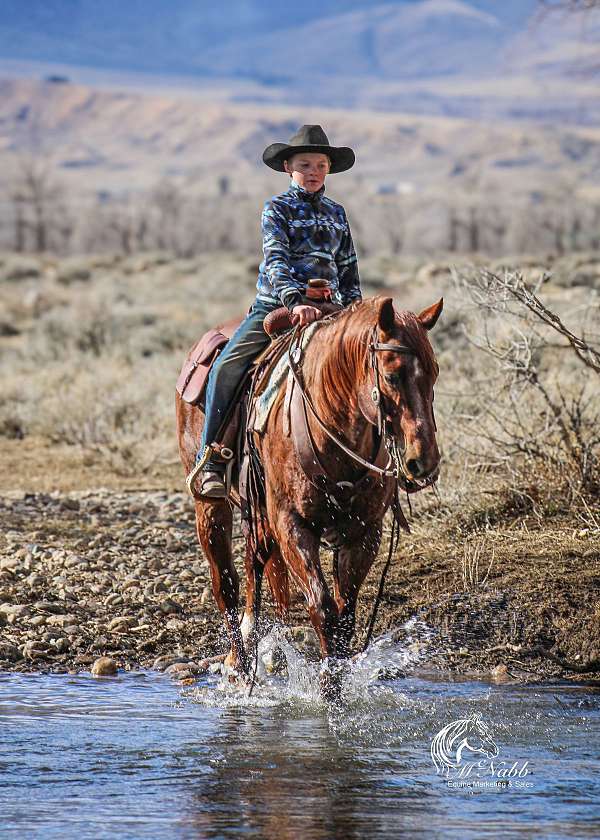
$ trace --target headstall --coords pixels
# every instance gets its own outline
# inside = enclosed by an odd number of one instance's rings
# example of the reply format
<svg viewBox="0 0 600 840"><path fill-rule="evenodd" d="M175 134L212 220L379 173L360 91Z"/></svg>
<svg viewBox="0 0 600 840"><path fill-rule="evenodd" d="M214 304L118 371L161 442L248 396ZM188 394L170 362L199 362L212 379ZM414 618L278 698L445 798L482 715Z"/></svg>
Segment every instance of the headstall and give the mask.
<svg viewBox="0 0 600 840"><path fill-rule="evenodd" d="M363 458L351 449L330 430L319 416L310 397L304 389L301 379L299 365L302 355L302 346L296 342L299 328L295 327L288 351L288 361L291 372L302 398L319 426L336 445L358 464L385 477L392 477L398 481L403 477L412 482L406 473L403 458L405 448L404 441L400 444L392 429L391 418L384 416L381 403L380 374L376 355L377 351L389 351L415 356L417 352L405 345L383 343L376 341L376 327L374 328L369 345L370 363L374 376L374 385L371 391L371 399L377 410L377 426L379 434L383 434L388 455L388 463L382 468Z"/></svg>

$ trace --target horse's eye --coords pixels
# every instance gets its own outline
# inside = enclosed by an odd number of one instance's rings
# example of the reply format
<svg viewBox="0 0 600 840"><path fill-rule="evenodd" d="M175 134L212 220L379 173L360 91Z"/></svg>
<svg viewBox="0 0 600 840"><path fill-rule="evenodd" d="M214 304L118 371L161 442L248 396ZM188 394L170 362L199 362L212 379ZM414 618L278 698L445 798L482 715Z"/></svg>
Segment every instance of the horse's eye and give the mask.
<svg viewBox="0 0 600 840"><path fill-rule="evenodd" d="M385 373L384 377L387 383L396 388L400 387L402 383L403 377L402 372L395 372L393 373Z"/></svg>

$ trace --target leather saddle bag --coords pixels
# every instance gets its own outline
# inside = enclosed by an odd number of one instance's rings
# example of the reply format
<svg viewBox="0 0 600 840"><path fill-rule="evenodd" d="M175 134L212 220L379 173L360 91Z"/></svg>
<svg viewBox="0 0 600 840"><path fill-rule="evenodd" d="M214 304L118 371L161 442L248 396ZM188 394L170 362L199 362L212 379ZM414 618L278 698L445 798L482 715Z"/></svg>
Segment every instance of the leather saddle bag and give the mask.
<svg viewBox="0 0 600 840"><path fill-rule="evenodd" d="M203 335L190 351L183 365L176 384L176 390L184 401L204 409L204 400L206 385L210 369L217 357L234 333L241 322L241 318L235 318L220 324Z"/></svg>
<svg viewBox="0 0 600 840"><path fill-rule="evenodd" d="M205 334L192 348L182 367L176 386L177 391L185 402L202 407L206 385L211 366L228 341L228 337L215 328Z"/></svg>

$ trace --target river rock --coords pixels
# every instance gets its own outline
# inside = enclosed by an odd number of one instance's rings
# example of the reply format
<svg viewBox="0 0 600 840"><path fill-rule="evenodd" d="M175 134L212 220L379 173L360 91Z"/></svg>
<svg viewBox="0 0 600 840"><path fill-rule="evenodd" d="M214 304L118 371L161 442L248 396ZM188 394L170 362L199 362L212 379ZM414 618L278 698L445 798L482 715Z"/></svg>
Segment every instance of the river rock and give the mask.
<svg viewBox="0 0 600 840"><path fill-rule="evenodd" d="M72 569L76 568L83 569L89 566L89 562L83 555L73 554L68 557L64 562L65 568Z"/></svg>
<svg viewBox="0 0 600 840"><path fill-rule="evenodd" d="M64 614L65 611L64 606L65 605L58 602L41 601L34 604L34 609L39 612L47 612L55 614Z"/></svg>
<svg viewBox="0 0 600 840"><path fill-rule="evenodd" d="M491 674L492 679L497 682L503 682L509 679L508 667L503 663L497 665L492 669Z"/></svg>
<svg viewBox="0 0 600 840"><path fill-rule="evenodd" d="M42 626L46 624L46 616L40 615L35 616L28 620L28 622L31 626L36 627Z"/></svg>
<svg viewBox="0 0 600 840"><path fill-rule="evenodd" d="M182 612L182 607L177 603L173 600L169 598L165 598L164 600L160 602L159 607L164 614L168 614Z"/></svg>
<svg viewBox="0 0 600 840"><path fill-rule="evenodd" d="M22 616L29 613L29 607L24 604L20 604L2 603L0 606L0 615L2 615L9 621Z"/></svg>
<svg viewBox="0 0 600 840"><path fill-rule="evenodd" d="M106 598L104 602L104 606L110 607L119 605L123 604L123 598L117 593L110 593Z"/></svg>
<svg viewBox="0 0 600 840"><path fill-rule="evenodd" d="M20 565L20 560L15 556L10 557L5 557L0 559L0 570L6 570L14 572Z"/></svg>
<svg viewBox="0 0 600 840"><path fill-rule="evenodd" d="M47 642L43 642L33 640L26 642L22 649L23 656L27 659L42 659L46 657L50 651L49 650L49 646Z"/></svg>
<svg viewBox="0 0 600 840"><path fill-rule="evenodd" d="M117 662L109 657L100 657L94 661L91 670L91 674L94 676L115 676L118 672Z"/></svg>
<svg viewBox="0 0 600 840"><path fill-rule="evenodd" d="M62 614L46 616L46 625L64 627L75 625L78 619L76 615L69 613L63 613Z"/></svg>
<svg viewBox="0 0 600 840"><path fill-rule="evenodd" d="M126 578L123 583L121 587L122 591L132 588L138 588L142 585L138 578Z"/></svg>
<svg viewBox="0 0 600 840"><path fill-rule="evenodd" d="M135 622L135 619L130 616L118 616L111 620L108 626L108 632L122 632L129 629Z"/></svg>
<svg viewBox="0 0 600 840"><path fill-rule="evenodd" d="M175 663L186 663L187 660L176 654L168 654L157 657L154 661L152 667L155 670L164 671L171 665Z"/></svg>
<svg viewBox="0 0 600 840"><path fill-rule="evenodd" d="M166 624L166 628L173 631L179 631L185 629L185 622L178 618L174 618L169 620Z"/></svg>
<svg viewBox="0 0 600 840"><path fill-rule="evenodd" d="M22 659L22 654L17 646L8 642L0 642L0 658L8 660L13 662Z"/></svg>
<svg viewBox="0 0 600 840"><path fill-rule="evenodd" d="M182 679L192 675L198 671L198 667L193 662L185 661L172 664L165 669L165 673L178 679Z"/></svg>
<svg viewBox="0 0 600 840"><path fill-rule="evenodd" d="M91 650L102 650L108 647L110 643L110 641L107 636L99 635L93 641L91 645Z"/></svg>

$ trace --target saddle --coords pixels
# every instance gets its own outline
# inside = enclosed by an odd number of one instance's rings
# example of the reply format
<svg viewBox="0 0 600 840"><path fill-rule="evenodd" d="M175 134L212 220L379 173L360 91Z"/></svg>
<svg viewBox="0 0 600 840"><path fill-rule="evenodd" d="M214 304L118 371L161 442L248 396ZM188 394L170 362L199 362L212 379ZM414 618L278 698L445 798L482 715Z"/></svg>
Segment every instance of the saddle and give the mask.
<svg viewBox="0 0 600 840"><path fill-rule="evenodd" d="M264 320L265 331L271 338L271 342L258 356L240 383L234 398L217 436L219 442L215 453L218 458L221 451L225 460L231 460L233 455L237 455L237 465L241 464L243 457L243 442L249 408L246 401L250 393L253 398L259 395L269 379L271 372L285 351L293 325L290 313L284 306L269 313ZM176 384L176 390L184 401L196 406L204 413L207 381L212 366L240 324L242 319L237 318L224 323L205 333L191 349L183 365ZM340 305L332 303L328 282L320 279L311 281L302 302L320 308L325 315L342 309Z"/></svg>

